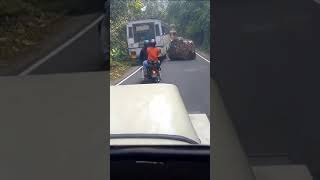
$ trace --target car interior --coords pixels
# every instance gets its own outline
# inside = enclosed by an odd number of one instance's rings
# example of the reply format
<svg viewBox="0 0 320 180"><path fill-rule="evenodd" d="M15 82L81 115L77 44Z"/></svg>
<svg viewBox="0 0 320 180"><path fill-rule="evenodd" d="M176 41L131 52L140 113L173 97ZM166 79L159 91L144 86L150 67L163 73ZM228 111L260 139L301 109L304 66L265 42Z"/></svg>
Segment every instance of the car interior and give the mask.
<svg viewBox="0 0 320 180"><path fill-rule="evenodd" d="M164 180L162 179L170 180L185 179L210 180L210 146L188 145L154 145L152 146L110 146L110 176L111 180L122 179L137 179L141 180L143 179Z"/></svg>

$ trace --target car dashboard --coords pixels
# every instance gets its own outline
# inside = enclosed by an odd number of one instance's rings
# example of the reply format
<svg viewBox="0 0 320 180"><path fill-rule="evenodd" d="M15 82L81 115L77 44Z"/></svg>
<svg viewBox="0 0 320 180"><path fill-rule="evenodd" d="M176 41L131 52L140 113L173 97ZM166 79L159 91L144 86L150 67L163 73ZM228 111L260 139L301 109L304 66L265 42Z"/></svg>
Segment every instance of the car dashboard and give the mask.
<svg viewBox="0 0 320 180"><path fill-rule="evenodd" d="M210 146L188 145L162 145L160 146L110 146L110 173L111 180L122 179L137 179L141 180L143 179L164 180L162 179L171 180L183 179L186 180L190 179L205 180L210 180Z"/></svg>

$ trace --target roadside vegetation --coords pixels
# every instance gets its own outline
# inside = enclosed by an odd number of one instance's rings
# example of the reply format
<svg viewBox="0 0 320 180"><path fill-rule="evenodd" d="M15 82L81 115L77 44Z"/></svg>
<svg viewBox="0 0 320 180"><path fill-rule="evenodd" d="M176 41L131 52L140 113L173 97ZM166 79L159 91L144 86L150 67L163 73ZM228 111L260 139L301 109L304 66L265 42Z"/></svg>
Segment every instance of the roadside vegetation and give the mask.
<svg viewBox="0 0 320 180"><path fill-rule="evenodd" d="M210 46L210 0L196 1L190 0L188 1L169 1L167 9L166 21L171 24L175 24L178 35L192 40L194 41L197 48L209 54Z"/></svg>
<svg viewBox="0 0 320 180"><path fill-rule="evenodd" d="M42 43L46 43L45 40L53 35L61 29L62 22L66 19L66 16L73 15L77 15L86 13L97 12L97 10L102 9L104 0L90 0L92 1L84 0L0 0L0 71L3 72L20 63L25 55L34 52L34 50L40 48Z"/></svg>
<svg viewBox="0 0 320 180"><path fill-rule="evenodd" d="M111 0L110 5L110 71L111 69L110 76L111 80L115 80L121 77L130 67L130 62L127 53L126 26L126 23L133 17L139 14L139 12L143 6L142 1L125 1Z"/></svg>
<svg viewBox="0 0 320 180"><path fill-rule="evenodd" d="M126 69L128 69L132 63L128 62L129 60L127 49L126 24L128 21L133 20L149 18L155 18L160 19L170 24L175 24L178 35L193 40L198 48L205 52L209 52L210 46L210 2L209 0L205 1L180 1L158 0L142 0L128 1L110 0L110 49L111 51L110 56L111 76L111 80L114 80L122 76Z"/></svg>
<svg viewBox="0 0 320 180"><path fill-rule="evenodd" d="M23 54L27 50L31 48L42 40L45 35L50 32L50 27L62 18L65 12L65 11L61 6L61 2L56 1L34 0L0 0L0 5L0 66L5 66L11 63L9 60L19 54Z"/></svg>

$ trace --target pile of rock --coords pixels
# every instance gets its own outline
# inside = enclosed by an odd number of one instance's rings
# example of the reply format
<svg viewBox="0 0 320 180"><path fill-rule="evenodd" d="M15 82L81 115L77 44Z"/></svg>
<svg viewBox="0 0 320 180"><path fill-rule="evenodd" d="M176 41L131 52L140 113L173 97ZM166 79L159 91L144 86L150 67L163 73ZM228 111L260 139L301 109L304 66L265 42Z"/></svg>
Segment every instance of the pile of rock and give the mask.
<svg viewBox="0 0 320 180"><path fill-rule="evenodd" d="M173 39L170 44L168 51L168 55L171 60L190 60L195 59L196 55L195 52L195 48L194 44L192 40L184 39L182 37L178 37L178 38Z"/></svg>

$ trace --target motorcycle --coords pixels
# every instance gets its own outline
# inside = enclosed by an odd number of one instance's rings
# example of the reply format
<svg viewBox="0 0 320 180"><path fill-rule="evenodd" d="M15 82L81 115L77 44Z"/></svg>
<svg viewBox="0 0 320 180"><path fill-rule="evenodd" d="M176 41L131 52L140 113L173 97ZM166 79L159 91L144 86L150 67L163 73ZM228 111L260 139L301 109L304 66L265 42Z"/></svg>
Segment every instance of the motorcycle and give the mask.
<svg viewBox="0 0 320 180"><path fill-rule="evenodd" d="M150 62L148 62L147 75L145 80L149 80L153 82L154 83L159 83L161 80L161 72L160 74L161 69L162 68L158 67L157 63L152 61Z"/></svg>

